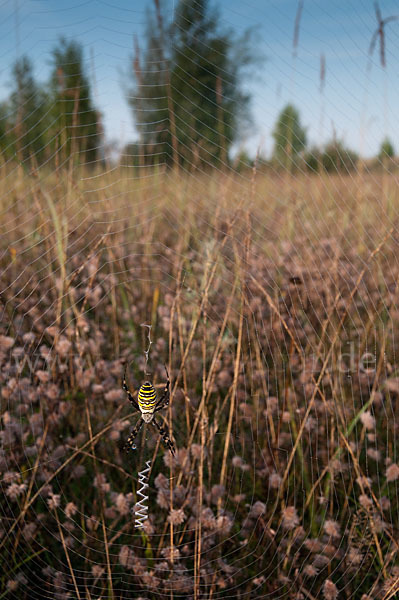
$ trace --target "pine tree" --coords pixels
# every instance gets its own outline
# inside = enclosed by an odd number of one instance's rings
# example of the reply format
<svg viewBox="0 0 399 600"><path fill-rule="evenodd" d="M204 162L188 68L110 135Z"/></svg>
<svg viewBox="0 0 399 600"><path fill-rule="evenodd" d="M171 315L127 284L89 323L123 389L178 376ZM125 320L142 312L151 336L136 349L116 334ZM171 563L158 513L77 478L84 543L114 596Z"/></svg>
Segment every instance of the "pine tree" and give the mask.
<svg viewBox="0 0 399 600"><path fill-rule="evenodd" d="M144 149L147 165L155 155L160 162L177 163L185 168L210 165L221 166L227 162L230 148L238 136L242 122L248 122L248 108L249 96L242 91L242 77L246 68L254 62L250 47L250 34L239 40L233 32L221 30L218 12L210 8L207 0L179 0L172 22L166 23L159 0L155 0L155 12L149 14L145 49L142 60L137 46L134 64L135 88L131 91L130 102L140 136L140 144Z"/></svg>
<svg viewBox="0 0 399 600"><path fill-rule="evenodd" d="M15 155L21 162L35 166L39 165L44 161L46 149L46 129L47 125L46 118L47 104L48 100L44 90L37 84L34 78L32 64L28 57L24 56L14 64L12 71L13 89L8 103L9 113L9 118L4 126L3 135L4 144L2 144L7 157Z"/></svg>
<svg viewBox="0 0 399 600"><path fill-rule="evenodd" d="M381 145L379 155L379 159L383 162L387 160L388 159L392 159L395 155L395 151L392 143L389 138L386 137L383 141Z"/></svg>
<svg viewBox="0 0 399 600"><path fill-rule="evenodd" d="M91 95L89 80L85 72L83 60L83 50L81 44L61 38L57 46L53 51L53 67L50 86L52 91L54 127L55 150L59 151L63 160L72 156L75 162L93 166L98 156L101 139L99 120L99 115L94 107Z"/></svg>
<svg viewBox="0 0 399 600"><path fill-rule="evenodd" d="M149 13L147 18L146 43L143 60L141 60L140 49L136 40L135 56L133 62L133 69L136 86L130 93L128 100L133 110L140 139L140 154L144 156L146 165L152 165L164 162L166 157L171 156L173 144L170 129L170 77L169 73L170 65L170 42L165 40L170 35L163 31L163 18L159 5L157 5L157 20L154 14Z"/></svg>
<svg viewBox="0 0 399 600"><path fill-rule="evenodd" d="M301 126L299 113L293 105L288 104L281 112L277 120L273 133L275 143L273 157L279 165L290 171L294 168L297 163L299 155L306 148L306 130Z"/></svg>
<svg viewBox="0 0 399 600"><path fill-rule="evenodd" d="M14 127L10 118L12 114L9 100L0 101L0 155L3 163L11 158L15 157L16 152L15 145Z"/></svg>

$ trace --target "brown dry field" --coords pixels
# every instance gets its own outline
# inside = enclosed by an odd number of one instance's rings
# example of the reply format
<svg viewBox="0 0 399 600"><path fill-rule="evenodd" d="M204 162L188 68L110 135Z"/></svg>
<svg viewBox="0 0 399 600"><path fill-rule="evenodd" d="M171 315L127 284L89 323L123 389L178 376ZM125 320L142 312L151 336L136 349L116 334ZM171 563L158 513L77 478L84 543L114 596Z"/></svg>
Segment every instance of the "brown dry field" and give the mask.
<svg viewBox="0 0 399 600"><path fill-rule="evenodd" d="M0 268L1 498L0 551L2 568L0 598L37 599L217 598L344 599L392 599L399 588L399 470L396 440L399 403L398 335L399 264L398 241L399 189L395 174L365 173L344 176L270 175L260 172L189 174L116 168L108 173L38 172L33 176L17 170L2 174L0 189ZM130 389L135 395L144 379L148 329L143 324L152 325L148 368L153 385L162 393L166 380L165 363L171 376L171 403L158 417L169 429L177 450L175 458L166 450L154 428L146 425L136 439L137 448L127 453L121 449L138 417L121 386L126 365ZM149 517L143 530L133 527L138 473L152 460L148 492Z"/></svg>

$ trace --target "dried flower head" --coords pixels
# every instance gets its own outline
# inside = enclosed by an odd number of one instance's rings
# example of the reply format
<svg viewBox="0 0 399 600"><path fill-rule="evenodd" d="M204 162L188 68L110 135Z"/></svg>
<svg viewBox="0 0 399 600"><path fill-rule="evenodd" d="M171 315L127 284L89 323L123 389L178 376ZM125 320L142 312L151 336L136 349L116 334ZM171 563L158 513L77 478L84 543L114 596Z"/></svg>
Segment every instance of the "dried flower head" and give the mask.
<svg viewBox="0 0 399 600"><path fill-rule="evenodd" d="M144 521L143 528L144 533L148 536L153 535L155 531L155 529L150 518L149 518Z"/></svg>
<svg viewBox="0 0 399 600"><path fill-rule="evenodd" d="M216 520L216 527L221 534L224 535L228 535L231 529L233 524L231 519L226 515L220 515Z"/></svg>
<svg viewBox="0 0 399 600"><path fill-rule="evenodd" d="M260 501L256 501L252 507L249 513L249 516L253 518L257 518L266 512L266 504Z"/></svg>
<svg viewBox="0 0 399 600"><path fill-rule="evenodd" d="M26 586L28 583L28 581L24 574L21 572L17 574L15 578L18 582L18 583Z"/></svg>
<svg viewBox="0 0 399 600"><path fill-rule="evenodd" d="M165 574L169 572L169 566L167 562L165 561L160 561L155 564L154 570L161 575L164 573L166 573Z"/></svg>
<svg viewBox="0 0 399 600"><path fill-rule="evenodd" d="M70 341L65 337L61 336L57 344L56 345L56 350L61 357L63 358L67 356L72 345Z"/></svg>
<svg viewBox="0 0 399 600"><path fill-rule="evenodd" d="M239 456L234 456L232 459L232 465L237 468L241 468L245 461Z"/></svg>
<svg viewBox="0 0 399 600"><path fill-rule="evenodd" d="M216 526L216 521L215 517L211 508L203 508L201 514L201 520L202 522L204 527L208 529L214 529Z"/></svg>
<svg viewBox="0 0 399 600"><path fill-rule="evenodd" d="M26 541L31 541L33 538L37 530L37 524L34 522L30 522L32 523L27 523L24 527L22 533L23 536Z"/></svg>
<svg viewBox="0 0 399 600"><path fill-rule="evenodd" d="M322 546L321 542L317 539L308 538L304 543L305 547L311 552L316 553L321 551L322 547Z"/></svg>
<svg viewBox="0 0 399 600"><path fill-rule="evenodd" d="M320 569L324 567L328 564L330 563L330 559L327 557L321 554L315 554L312 565L317 569Z"/></svg>
<svg viewBox="0 0 399 600"><path fill-rule="evenodd" d="M283 523L283 528L287 530L291 530L298 526L299 524L299 520L296 509L294 506L289 506L284 509L283 514L283 518L282 525Z"/></svg>
<svg viewBox="0 0 399 600"><path fill-rule="evenodd" d="M314 566L309 564L304 567L303 572L307 577L313 577L317 576L318 572L318 571Z"/></svg>
<svg viewBox="0 0 399 600"><path fill-rule="evenodd" d="M399 476L399 466L395 463L391 463L386 470L386 474L387 482L391 482L397 480Z"/></svg>
<svg viewBox="0 0 399 600"><path fill-rule="evenodd" d="M352 566L356 566L360 565L363 559L363 555L359 550L359 549L353 546L352 545L349 549L347 556L347 562Z"/></svg>
<svg viewBox="0 0 399 600"><path fill-rule="evenodd" d="M129 503L126 497L123 493L119 493L116 497L115 502L116 507L118 511L121 515L125 515L129 514Z"/></svg>
<svg viewBox="0 0 399 600"><path fill-rule="evenodd" d="M14 471L8 471L4 473L3 478L3 482L9 484L7 483L12 483L17 481L20 480L20 474Z"/></svg>
<svg viewBox="0 0 399 600"><path fill-rule="evenodd" d="M156 501L158 505L162 508L169 508L170 502L170 494L169 490L163 489L162 488L158 490Z"/></svg>
<svg viewBox="0 0 399 600"><path fill-rule="evenodd" d="M224 369L218 373L216 380L218 385L223 388L227 388L231 385L232 379L231 373L226 369Z"/></svg>
<svg viewBox="0 0 399 600"><path fill-rule="evenodd" d="M119 402L123 400L124 398L124 394L123 390L118 389L114 389L107 392L104 397L109 402Z"/></svg>
<svg viewBox="0 0 399 600"><path fill-rule="evenodd" d="M186 448L179 448L176 452L176 461L179 466L183 469L188 472L190 468L191 462L188 449ZM204 448L204 456L206 456L206 448Z"/></svg>
<svg viewBox="0 0 399 600"><path fill-rule="evenodd" d="M338 596L338 591L336 585L330 580L328 579L324 582L323 587L323 596L325 600L335 600Z"/></svg>
<svg viewBox="0 0 399 600"><path fill-rule="evenodd" d="M365 494L361 494L359 497L359 502L363 508L368 509L372 507L373 505L372 499L368 496Z"/></svg>
<svg viewBox="0 0 399 600"><path fill-rule="evenodd" d="M94 483L93 481L94 486L100 489L105 493L109 492L110 490L110 485L111 484L107 483L106 477L104 473L100 473L94 477Z"/></svg>
<svg viewBox="0 0 399 600"><path fill-rule="evenodd" d="M105 571L105 569L99 565L93 565L91 570L92 572L93 577L94 577L97 579L103 575Z"/></svg>
<svg viewBox="0 0 399 600"><path fill-rule="evenodd" d="M216 484L212 486L211 493L211 499L214 504L217 504L220 498L221 500L225 494L225 489L224 485Z"/></svg>
<svg viewBox="0 0 399 600"><path fill-rule="evenodd" d="M0 350L5 351L9 350L14 344L15 342L14 338L2 335L0 335Z"/></svg>
<svg viewBox="0 0 399 600"><path fill-rule="evenodd" d="M16 591L18 588L18 581L14 579L15 580L8 580L7 583L7 590L11 592Z"/></svg>
<svg viewBox="0 0 399 600"><path fill-rule="evenodd" d="M376 461L379 461L381 457L381 454L379 450L374 448L368 448L367 453L367 455L371 458Z"/></svg>
<svg viewBox="0 0 399 600"><path fill-rule="evenodd" d="M77 479L84 476L86 472L86 469L84 465L76 465L72 470L72 477Z"/></svg>
<svg viewBox="0 0 399 600"><path fill-rule="evenodd" d="M371 430L375 429L375 419L373 416L370 411L365 411L361 416L360 418L362 423L367 430Z"/></svg>
<svg viewBox="0 0 399 600"><path fill-rule="evenodd" d="M50 373L47 371L39 370L35 372L35 374L38 378L41 383L46 383L48 382L50 377Z"/></svg>
<svg viewBox="0 0 399 600"><path fill-rule="evenodd" d="M192 457L195 459L200 459L201 455L201 445L197 444L192 444L190 449L191 451Z"/></svg>
<svg viewBox="0 0 399 600"><path fill-rule="evenodd" d="M111 429L108 435L109 435L109 438L114 442L118 441L120 439L121 435L119 431L115 429Z"/></svg>
<svg viewBox="0 0 399 600"><path fill-rule="evenodd" d="M128 569L132 569L134 567L135 563L135 556L133 551L129 546L125 545L123 545L119 553L119 563L123 566Z"/></svg>
<svg viewBox="0 0 399 600"><path fill-rule="evenodd" d="M77 511L77 507L76 506L73 502L70 502L66 504L65 509L65 513L68 518L70 518L75 515Z"/></svg>
<svg viewBox="0 0 399 600"><path fill-rule="evenodd" d="M95 515L91 515L91 516L86 518L86 526L89 531L95 531L98 527L100 524L100 523Z"/></svg>
<svg viewBox="0 0 399 600"><path fill-rule="evenodd" d="M50 509L53 510L54 510L60 506L60 496L59 494L55 494L52 492L50 492L49 497L47 500L47 503Z"/></svg>
<svg viewBox="0 0 399 600"><path fill-rule="evenodd" d="M237 494L233 496L232 500L237 503L243 502L245 500L246 496L245 494Z"/></svg>
<svg viewBox="0 0 399 600"><path fill-rule="evenodd" d="M332 537L339 538L341 534L340 533L340 529L339 524L335 521L331 519L329 519L325 521L324 525L324 529L327 534L328 535Z"/></svg>
<svg viewBox="0 0 399 600"><path fill-rule="evenodd" d="M276 472L271 474L270 473L269 480L270 487L275 489L279 488L282 480L281 476L277 473Z"/></svg>
<svg viewBox="0 0 399 600"><path fill-rule="evenodd" d="M173 549L169 547L165 547L161 552L162 556L171 561L179 559L180 555L180 552L178 548L174 547L173 548Z"/></svg>
<svg viewBox="0 0 399 600"><path fill-rule="evenodd" d="M6 494L11 500L15 501L24 492L26 488L26 484L22 484L12 483L6 490Z"/></svg>
<svg viewBox="0 0 399 600"><path fill-rule="evenodd" d="M175 463L176 465L176 461L170 452L168 452L163 455L163 460L166 467L171 468Z"/></svg>
<svg viewBox="0 0 399 600"><path fill-rule="evenodd" d="M362 488L367 488L372 485L371 484L372 482L370 478L365 476L366 475L360 475L360 476L356 478L356 483Z"/></svg>
<svg viewBox="0 0 399 600"><path fill-rule="evenodd" d="M164 489L168 490L169 488L169 481L167 477L162 473L159 473L155 479L154 484L155 482L155 486L159 489Z"/></svg>
<svg viewBox="0 0 399 600"><path fill-rule="evenodd" d="M275 397L269 397L266 399L266 403L267 411L272 414L277 410L278 406L278 399Z"/></svg>
<svg viewBox="0 0 399 600"><path fill-rule="evenodd" d="M374 529L376 533L381 533L388 528L388 524L382 519L380 514L374 514L373 517L373 521ZM399 580L399 572L398 574L398 582Z"/></svg>
<svg viewBox="0 0 399 600"><path fill-rule="evenodd" d="M186 516L183 510L181 509L172 509L168 517L168 522L174 525L179 525L185 521L186 517Z"/></svg>

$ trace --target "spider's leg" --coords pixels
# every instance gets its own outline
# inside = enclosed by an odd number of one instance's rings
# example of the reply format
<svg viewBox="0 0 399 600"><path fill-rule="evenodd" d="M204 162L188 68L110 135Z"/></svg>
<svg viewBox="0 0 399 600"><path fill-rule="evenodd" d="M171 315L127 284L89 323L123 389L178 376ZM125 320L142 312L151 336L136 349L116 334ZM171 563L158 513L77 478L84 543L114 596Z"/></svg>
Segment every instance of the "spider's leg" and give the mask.
<svg viewBox="0 0 399 600"><path fill-rule="evenodd" d="M160 402L159 400L154 410L154 412L157 412L168 406L169 402L169 394L166 399L160 404Z"/></svg>
<svg viewBox="0 0 399 600"><path fill-rule="evenodd" d="M137 402L132 395L128 388L126 380L126 369L125 367L124 378L123 376L122 387L124 391L125 391L127 395L129 400L135 409L139 411L140 410Z"/></svg>
<svg viewBox="0 0 399 600"><path fill-rule="evenodd" d="M167 386L169 385L170 381L170 379L167 367L166 368L166 364L164 364L165 372L166 370L167 380Z"/></svg>
<svg viewBox="0 0 399 600"><path fill-rule="evenodd" d="M128 438L127 439L125 445L124 443L123 450L129 451L128 450L132 447L134 439L136 438L144 422L142 418L140 416L140 418L133 429L131 431Z"/></svg>
<svg viewBox="0 0 399 600"><path fill-rule="evenodd" d="M168 406L170 398L170 382L169 375L165 364L165 368L167 375L167 382L162 395L157 402L156 406L155 407L155 412L156 412L162 409L167 406Z"/></svg>
<svg viewBox="0 0 399 600"><path fill-rule="evenodd" d="M168 406L170 398L169 383L170 382L168 382L165 388L164 392L157 402L156 406L155 407L155 412L157 412L162 409Z"/></svg>
<svg viewBox="0 0 399 600"><path fill-rule="evenodd" d="M158 430L166 447L169 449L173 456L175 456L175 449L174 445L169 436L169 432L167 427L165 428L161 425L158 422L154 417L151 422L152 423L153 423Z"/></svg>

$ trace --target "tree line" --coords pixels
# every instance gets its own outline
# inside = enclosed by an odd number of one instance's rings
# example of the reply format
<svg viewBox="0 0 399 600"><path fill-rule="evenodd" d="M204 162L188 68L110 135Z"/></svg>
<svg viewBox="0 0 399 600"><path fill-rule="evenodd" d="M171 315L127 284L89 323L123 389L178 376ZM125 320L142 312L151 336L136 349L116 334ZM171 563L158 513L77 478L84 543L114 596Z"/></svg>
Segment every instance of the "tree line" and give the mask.
<svg viewBox="0 0 399 600"><path fill-rule="evenodd" d="M164 164L184 170L231 167L244 168L253 164L246 154L233 152L245 131L252 126L248 85L255 69L263 64L256 47L254 31L249 30L239 37L233 30L223 27L219 12L206 0L179 0L173 13L166 11L162 0L154 0L147 14L147 23L142 44L135 38L135 49L130 65L127 98L139 137L122 150L121 163L126 165L149 166ZM41 85L35 80L32 61L25 55L13 65L10 96L0 106L0 151L3 162L15 159L28 167L47 165L51 167L74 164L89 166L101 164L104 159L104 144L101 115L95 105L81 43L61 38L51 53L51 67L48 81ZM272 168L292 171L304 167L312 171L350 170L356 166L359 156L335 138L323 148L308 148L306 130L301 123L298 110L289 103L279 115L273 132L274 146L272 160L262 162ZM390 140L384 140L378 159L385 162L394 158L394 150Z"/></svg>
<svg viewBox="0 0 399 600"><path fill-rule="evenodd" d="M127 97L138 134L138 140L124 149L123 154L133 164L149 166L165 164L185 169L194 167L221 166L228 163L232 145L238 140L243 126L249 123L249 95L243 88L246 72L254 63L251 31L239 37L230 29L222 28L219 12L205 0L179 0L173 14L165 10L161 0L153 0L152 10L147 12L147 23L142 48L135 39L135 54L131 62ZM81 43L62 38L51 52L51 69L48 81L41 85L35 80L32 60L24 55L12 67L10 97L0 105L0 150L4 162L15 158L25 165L34 167L46 164L70 164L71 160L81 165L92 165L102 159L104 148L100 113L95 107Z"/></svg>
<svg viewBox="0 0 399 600"><path fill-rule="evenodd" d="M34 76L32 61L26 55L17 60L12 69L11 92L9 98L0 104L0 147L3 160L15 159L28 167L34 168L46 164L68 164L71 157L80 164L90 165L95 163L99 156L102 140L100 115L94 106L88 77L85 72L82 46L77 42L61 38L51 54L51 67L49 79L44 85L39 85Z"/></svg>
<svg viewBox="0 0 399 600"><path fill-rule="evenodd" d="M272 160L265 162L274 168L281 168L291 172L300 168L315 172L349 172L357 168L359 161L359 155L334 135L332 139L321 148L316 146L308 147L306 128L301 124L299 112L292 104L288 104L280 113L273 131L274 145ZM381 144L378 156L367 166L376 167L380 166L389 167L394 165L395 150L391 141L386 137Z"/></svg>

